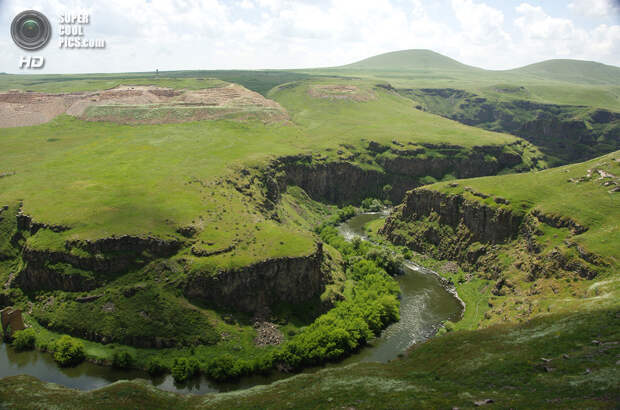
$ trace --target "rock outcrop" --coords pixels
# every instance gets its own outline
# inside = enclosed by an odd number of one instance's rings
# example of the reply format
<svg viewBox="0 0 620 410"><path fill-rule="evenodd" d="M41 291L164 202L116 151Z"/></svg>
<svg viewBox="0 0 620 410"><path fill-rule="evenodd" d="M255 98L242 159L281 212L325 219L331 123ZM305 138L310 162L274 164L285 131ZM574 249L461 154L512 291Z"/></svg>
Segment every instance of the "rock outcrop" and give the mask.
<svg viewBox="0 0 620 410"><path fill-rule="evenodd" d="M476 126L494 131L507 132L521 137L536 145L553 159L558 159L563 163L578 162L620 149L620 113L602 109L593 110L585 106L574 106L536 103L528 100L494 101L463 90L422 88L423 89L398 89L400 94L424 104L423 109L468 125ZM509 92L526 95L528 91L524 87L508 90L495 89L498 92Z"/></svg>
<svg viewBox="0 0 620 410"><path fill-rule="evenodd" d="M127 236L106 238L94 241L67 241L65 245L66 251L33 249L27 246L23 249L22 258L25 263L24 267L17 275L12 285L17 286L26 291L43 290L86 291L91 290L102 284L116 274L124 272L131 268L136 268L144 265L154 258L172 256L180 249L183 243L179 241L162 239L151 237Z"/></svg>
<svg viewBox="0 0 620 410"><path fill-rule="evenodd" d="M275 174L279 175L279 185L281 190L287 185L295 185L301 187L314 199L338 204L357 203L368 197L385 198L387 193L383 190L386 185L392 186L387 198L396 203L401 201L408 190L425 184L422 178L429 177L441 179L448 175L457 178L463 178L494 175L503 170L523 165L521 155L508 151L502 146L481 146L468 149L457 146L424 144L414 147L389 147L370 140L366 153L353 153L351 160L332 161L317 159L309 155L300 155L281 158L272 165ZM379 169L361 167L352 160L367 153L372 154ZM514 144L514 151L520 150L519 144Z"/></svg>
<svg viewBox="0 0 620 410"><path fill-rule="evenodd" d="M504 243L516 237L523 217L514 214L504 207L491 207L476 201L469 201L460 195L449 195L433 190L420 188L410 191L407 195L403 203L388 220L381 233L389 234L392 226L397 220L407 222L427 217L435 212L437 216L437 222L442 225L447 225L455 229L462 225L469 231L471 242L492 243Z"/></svg>
<svg viewBox="0 0 620 410"><path fill-rule="evenodd" d="M279 302L286 302L299 303L317 296L324 290L325 280L329 272L322 272L323 252L322 243L317 243L313 252L308 256L271 259L245 267L215 274L203 273L197 273L190 276L184 286L184 294L191 299L198 299L204 303L218 307L237 309L241 311L252 313L260 312Z"/></svg>
<svg viewBox="0 0 620 410"><path fill-rule="evenodd" d="M542 232L539 225L545 224L558 229L566 229L571 232L569 237L583 233L588 229L569 218L545 214L537 209L522 213L516 213L508 206L491 206L476 200L469 200L459 194L449 194L427 188L419 188L409 192L404 200L388 218L380 233L388 238L391 242L438 258L458 261L463 269L485 272L487 277L497 279L507 267L501 264L499 254L510 253L513 260L512 268L525 272L530 281L542 276L560 275L565 271L590 280L597 275L598 268L606 264L601 258L581 248L569 239L565 242L567 248L578 248L577 256L560 248L546 249L536 239ZM475 196L489 197L490 196L470 191Z"/></svg>

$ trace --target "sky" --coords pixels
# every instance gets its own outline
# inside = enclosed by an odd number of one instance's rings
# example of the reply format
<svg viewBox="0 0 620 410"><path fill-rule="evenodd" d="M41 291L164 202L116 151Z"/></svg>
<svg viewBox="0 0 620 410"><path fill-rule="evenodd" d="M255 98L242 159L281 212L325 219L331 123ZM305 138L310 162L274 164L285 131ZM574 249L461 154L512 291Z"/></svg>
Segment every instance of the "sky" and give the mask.
<svg viewBox="0 0 620 410"><path fill-rule="evenodd" d="M0 72L64 73L121 72L190 69L270 69L323 67L343 65L381 53L405 49L430 49L467 64L489 69L509 69L552 58L569 58L589 60L620 66L620 0L362 0L30 0L0 0L0 19L4 28L0 31ZM52 24L53 37L47 47L36 52L25 52L14 44L10 35L10 25L16 14L27 9L35 9L45 14ZM106 40L106 49L60 49L59 44L59 16L64 13L90 13L90 23L84 26L84 38ZM21 56L43 56L46 61L43 70L20 70L18 66Z"/></svg>

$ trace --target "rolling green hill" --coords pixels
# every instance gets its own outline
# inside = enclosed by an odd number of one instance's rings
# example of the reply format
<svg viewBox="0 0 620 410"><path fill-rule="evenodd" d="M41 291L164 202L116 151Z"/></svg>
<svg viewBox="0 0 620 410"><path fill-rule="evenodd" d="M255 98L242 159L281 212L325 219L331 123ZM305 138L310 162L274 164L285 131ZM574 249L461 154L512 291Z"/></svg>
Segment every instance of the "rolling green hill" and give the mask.
<svg viewBox="0 0 620 410"><path fill-rule="evenodd" d="M571 83L601 85L605 84L618 86L620 83L620 67L612 66L590 61L586 61L565 59L555 59L541 62L508 71L508 73L515 74L524 74L535 78L539 80L550 81L562 81Z"/></svg>
<svg viewBox="0 0 620 410"><path fill-rule="evenodd" d="M407 50L391 52L375 56L350 64L339 67L337 68L344 69L375 70L390 71L414 71L421 70L430 71L443 70L460 71L479 72L483 70L463 64L455 60L430 50L420 50Z"/></svg>

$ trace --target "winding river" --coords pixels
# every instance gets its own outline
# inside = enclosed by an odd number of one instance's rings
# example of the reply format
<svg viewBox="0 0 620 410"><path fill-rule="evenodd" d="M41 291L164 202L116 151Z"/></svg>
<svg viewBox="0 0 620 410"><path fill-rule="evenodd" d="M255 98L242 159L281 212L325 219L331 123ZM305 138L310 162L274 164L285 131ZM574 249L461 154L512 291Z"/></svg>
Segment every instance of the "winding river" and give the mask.
<svg viewBox="0 0 620 410"><path fill-rule="evenodd" d="M377 338L357 354L328 367L341 366L358 362L387 362L394 359L413 344L426 340L435 334L442 321L447 320L457 320L462 316L463 306L460 300L443 286L441 281L435 273L408 261L404 267L404 273L396 278L400 285L401 295L400 321L391 325ZM2 342L0 346L0 378L22 374L32 375L46 382L50 382L80 390L89 390L103 387L118 380L145 379L162 390L184 393L201 394L236 390L273 382L290 376L290 374L275 372L267 376L246 377L233 383L215 383L202 377L192 380L188 383L177 384L170 375L154 378L142 371L121 370L85 362L74 368L59 368L49 354L36 351L24 352L17 352ZM364 225L377 219L386 217L384 213L366 213L354 217L339 227L340 233L347 239L359 237L365 240ZM321 368L312 368L305 372L315 372Z"/></svg>

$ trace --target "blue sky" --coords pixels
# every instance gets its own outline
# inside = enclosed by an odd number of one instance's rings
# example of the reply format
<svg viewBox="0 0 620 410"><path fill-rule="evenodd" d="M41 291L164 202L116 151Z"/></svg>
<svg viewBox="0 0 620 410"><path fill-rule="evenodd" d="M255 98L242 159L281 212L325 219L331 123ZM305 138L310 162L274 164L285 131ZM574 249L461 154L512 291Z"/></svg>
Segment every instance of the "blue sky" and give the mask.
<svg viewBox="0 0 620 410"><path fill-rule="evenodd" d="M20 72L17 61L26 53L15 46L10 37L9 26L14 16L22 10L31 8L44 12L53 23L54 37L45 49L34 54L46 57L45 73L140 71L182 69L222 69L297 68L341 65L384 52L413 48L431 49L468 64L490 69L506 69L554 58L571 58L593 60L620 66L620 0L441 0L433 1L411 0L298 0L0 0L0 19L5 28L0 36L0 72ZM58 45L58 17L62 12L90 12L92 21L86 28L86 38L107 40L106 50L61 50Z"/></svg>

